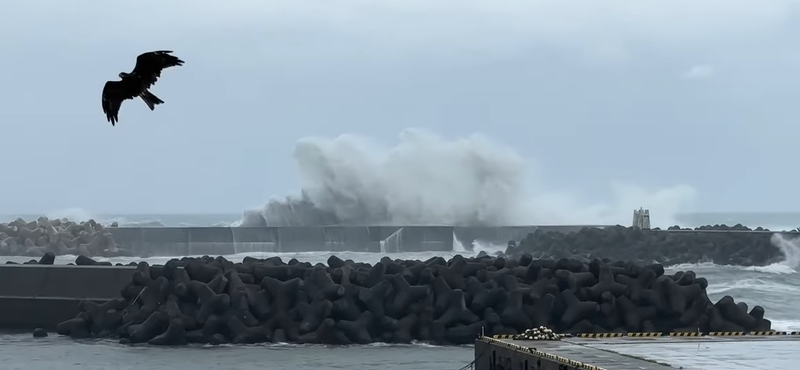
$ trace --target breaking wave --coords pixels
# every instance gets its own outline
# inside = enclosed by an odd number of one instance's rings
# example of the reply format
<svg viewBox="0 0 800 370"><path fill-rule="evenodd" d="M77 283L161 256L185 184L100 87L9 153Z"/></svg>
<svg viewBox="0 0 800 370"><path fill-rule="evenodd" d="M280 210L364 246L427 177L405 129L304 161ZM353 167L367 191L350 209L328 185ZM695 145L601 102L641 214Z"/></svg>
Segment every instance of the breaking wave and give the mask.
<svg viewBox="0 0 800 370"><path fill-rule="evenodd" d="M447 139L421 129L406 129L400 133L399 142L391 147L365 136L347 134L332 138L303 138L297 143L293 155L300 177L300 192L283 198L272 198L261 208L247 211L236 225L245 226L386 225L446 225L469 226L570 224L630 224L633 209L648 207L655 216L652 226L669 226L675 223L674 214L691 209L697 192L688 185L681 184L655 189L645 189L636 185L617 182L610 184L613 196L612 202L591 204L579 195L545 190L536 180L544 175L534 172L529 161L510 147L496 142L485 135L477 134L461 138Z"/></svg>

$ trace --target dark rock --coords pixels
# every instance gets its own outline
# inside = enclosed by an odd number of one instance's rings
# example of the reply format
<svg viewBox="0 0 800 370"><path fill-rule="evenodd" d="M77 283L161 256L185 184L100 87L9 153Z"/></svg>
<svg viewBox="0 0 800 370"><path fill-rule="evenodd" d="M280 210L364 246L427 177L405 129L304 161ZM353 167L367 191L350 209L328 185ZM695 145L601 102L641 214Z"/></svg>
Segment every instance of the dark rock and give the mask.
<svg viewBox="0 0 800 370"><path fill-rule="evenodd" d="M631 227L616 226L603 228L585 228L576 232L568 233L553 231L544 232L540 230L529 234L513 248L508 248L504 256L512 256L519 257L521 266L528 261L527 253L557 260L563 258L576 259L586 263L599 256L619 261L654 261L667 265L687 263L712 262L719 265L765 266L782 260L786 257L781 250L771 243L772 232L765 230L752 230L741 225L731 227L724 225L709 225L692 229L682 229L676 226L663 230L656 229L644 230ZM782 233L785 238L792 239L800 237L800 233L795 230ZM724 232L733 230L753 232Z"/></svg>

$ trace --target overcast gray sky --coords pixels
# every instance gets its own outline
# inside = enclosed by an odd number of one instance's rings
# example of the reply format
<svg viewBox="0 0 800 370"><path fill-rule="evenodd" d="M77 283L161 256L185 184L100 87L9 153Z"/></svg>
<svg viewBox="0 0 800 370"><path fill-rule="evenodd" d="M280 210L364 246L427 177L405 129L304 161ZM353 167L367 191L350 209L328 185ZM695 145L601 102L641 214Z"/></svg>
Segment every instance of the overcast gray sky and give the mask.
<svg viewBox="0 0 800 370"><path fill-rule="evenodd" d="M770 0L633 0L575 1L510 0L500 1L446 0L231 1L189 0L118 2L79 0L4 0L0 6L0 116L5 170L0 175L0 208L6 213L31 213L78 207L97 212L236 212L264 204L271 197L296 193L311 180L299 176L295 145L308 135L330 140L341 134L358 134L392 148L405 128L421 128L449 142L480 132L524 161L526 195L541 206L596 212L598 207L623 209L627 218L633 206L710 211L800 211L796 158L798 93L800 89L797 2ZM132 69L138 53L169 48L187 64L166 71L151 91L166 102L151 113L140 100L124 102L116 128L107 123L99 100L104 82ZM441 191L457 192L458 179Z"/></svg>

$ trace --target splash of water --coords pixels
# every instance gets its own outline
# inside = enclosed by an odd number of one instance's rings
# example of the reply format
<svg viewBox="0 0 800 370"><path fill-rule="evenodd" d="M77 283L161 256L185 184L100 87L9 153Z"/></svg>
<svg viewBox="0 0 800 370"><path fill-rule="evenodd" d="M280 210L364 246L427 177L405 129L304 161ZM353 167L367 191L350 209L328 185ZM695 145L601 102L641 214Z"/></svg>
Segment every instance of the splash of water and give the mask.
<svg viewBox="0 0 800 370"><path fill-rule="evenodd" d="M457 237L455 233L453 233L453 252L460 253L468 252L466 249Z"/></svg>
<svg viewBox="0 0 800 370"><path fill-rule="evenodd" d="M689 211L696 196L695 190L685 184L648 190L634 184L610 183L613 196L610 202L593 204L580 200L580 195L549 191L542 188L538 181L544 175L533 172L529 162L511 146L498 143L481 134L449 140L420 129L408 129L401 132L399 144L390 147L366 137L348 134L332 138L303 138L296 144L294 155L301 181L300 194L272 200L261 209L246 211L239 226L381 225L452 225L475 226L558 224L629 224L632 210L643 206L649 208L653 215L652 226L674 226L676 212Z"/></svg>
<svg viewBox="0 0 800 370"><path fill-rule="evenodd" d="M765 273L772 274L794 274L798 272L796 269L800 266L800 238L790 239L786 239L782 234L776 233L771 236L770 241L773 245L781 250L785 257L782 261L765 266L721 266L710 262L706 262L689 264L680 264L667 267L673 271L685 270L701 270L724 269L732 269Z"/></svg>
<svg viewBox="0 0 800 370"><path fill-rule="evenodd" d="M505 252L507 246L503 245L495 244L484 241L478 240L473 241L473 253L477 254L481 252L484 252L490 255L495 255L501 252Z"/></svg>
<svg viewBox="0 0 800 370"><path fill-rule="evenodd" d="M783 261L766 266L756 266L746 267L745 270L777 274L790 274L797 273L796 269L800 264L800 238L789 239L785 238L783 234L776 233L771 236L770 240L771 244L775 246L781 250L785 257Z"/></svg>

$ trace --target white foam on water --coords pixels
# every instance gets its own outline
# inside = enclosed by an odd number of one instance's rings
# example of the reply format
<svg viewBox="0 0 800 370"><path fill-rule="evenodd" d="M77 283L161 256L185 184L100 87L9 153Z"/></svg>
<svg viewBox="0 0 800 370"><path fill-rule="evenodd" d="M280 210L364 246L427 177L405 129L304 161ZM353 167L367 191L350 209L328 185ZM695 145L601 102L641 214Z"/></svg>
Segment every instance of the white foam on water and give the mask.
<svg viewBox="0 0 800 370"><path fill-rule="evenodd" d="M800 320L770 320L772 324L772 329L778 331L800 331Z"/></svg>
<svg viewBox="0 0 800 370"><path fill-rule="evenodd" d="M507 249L507 245L494 244L486 241L478 240L473 241L473 251L476 255L481 252L484 252L490 255L495 255L503 252Z"/></svg>
<svg viewBox="0 0 800 370"><path fill-rule="evenodd" d="M673 271L699 270L706 269L710 269L722 267L711 262L702 262L700 263L688 263L678 264L670 266L665 266L665 270L666 269Z"/></svg>
<svg viewBox="0 0 800 370"><path fill-rule="evenodd" d="M787 239L781 234L773 234L770 239L771 243L782 251L785 257L783 261L766 267L762 272L783 273L795 273L798 266L800 266L800 238L792 239Z"/></svg>
<svg viewBox="0 0 800 370"><path fill-rule="evenodd" d="M741 267L743 270L760 272L772 274L793 274L798 272L794 268L782 263L777 263L764 266L751 266Z"/></svg>
<svg viewBox="0 0 800 370"><path fill-rule="evenodd" d="M697 270L720 269L734 269L780 275L787 274L794 274L798 272L796 269L800 266L800 238L792 239L787 239L781 234L776 233L771 236L770 240L771 244L780 249L784 256L783 260L766 266L723 266L708 262L689 264L681 264L670 266L667 269L676 271L681 270Z"/></svg>
<svg viewBox="0 0 800 370"><path fill-rule="evenodd" d="M707 287L707 293L710 295L728 293L735 290L753 290L771 294L779 294L800 295L800 287L791 284L787 284L770 280L768 276L758 277L721 281Z"/></svg>
<svg viewBox="0 0 800 370"><path fill-rule="evenodd" d="M484 252L490 255L495 255L506 251L507 245L494 244L490 242L477 239L472 241L471 246L471 250L468 249L457 239L455 234L453 235L454 243L453 252L466 257L471 256L477 256L480 252Z"/></svg>

